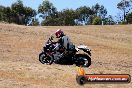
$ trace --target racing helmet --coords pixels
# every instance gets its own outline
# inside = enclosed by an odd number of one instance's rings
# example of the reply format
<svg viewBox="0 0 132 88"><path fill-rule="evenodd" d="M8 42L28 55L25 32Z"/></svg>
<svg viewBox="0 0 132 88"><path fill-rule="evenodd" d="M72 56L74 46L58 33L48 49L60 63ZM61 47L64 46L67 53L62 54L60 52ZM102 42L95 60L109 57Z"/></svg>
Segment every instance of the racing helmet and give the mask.
<svg viewBox="0 0 132 88"><path fill-rule="evenodd" d="M56 38L59 38L63 36L64 34L64 32L60 29L59 29L55 32Z"/></svg>

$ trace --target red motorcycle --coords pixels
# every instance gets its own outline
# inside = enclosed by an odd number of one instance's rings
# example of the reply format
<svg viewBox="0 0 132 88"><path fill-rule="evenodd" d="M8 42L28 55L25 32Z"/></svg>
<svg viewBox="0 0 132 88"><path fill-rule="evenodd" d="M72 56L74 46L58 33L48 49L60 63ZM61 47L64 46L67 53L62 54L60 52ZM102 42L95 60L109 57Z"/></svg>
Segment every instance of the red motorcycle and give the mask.
<svg viewBox="0 0 132 88"><path fill-rule="evenodd" d="M55 37L51 36L48 40L43 48L41 53L39 55L39 60L42 64L46 64L51 65L52 63L61 64L72 64L70 65L75 64L78 66L89 67L91 64L91 57L90 59L91 54L91 50L84 45L82 45L75 47L73 44L73 46L65 55L64 49L63 47L59 47L61 48L57 51L53 49L56 47L57 43L53 42L53 38ZM84 53L85 54L80 54L79 51L83 51ZM56 61L57 58L61 58L60 59L57 63ZM59 53L57 56L56 53Z"/></svg>

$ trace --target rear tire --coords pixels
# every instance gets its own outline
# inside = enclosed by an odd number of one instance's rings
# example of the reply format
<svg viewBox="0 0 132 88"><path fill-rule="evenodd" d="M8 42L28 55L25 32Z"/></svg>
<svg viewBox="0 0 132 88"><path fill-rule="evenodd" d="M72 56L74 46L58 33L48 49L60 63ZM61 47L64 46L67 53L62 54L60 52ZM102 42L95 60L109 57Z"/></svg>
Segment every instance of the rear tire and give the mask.
<svg viewBox="0 0 132 88"><path fill-rule="evenodd" d="M77 63L76 64L77 66L88 67L91 65L91 59L88 55L84 54L78 54L76 55Z"/></svg>

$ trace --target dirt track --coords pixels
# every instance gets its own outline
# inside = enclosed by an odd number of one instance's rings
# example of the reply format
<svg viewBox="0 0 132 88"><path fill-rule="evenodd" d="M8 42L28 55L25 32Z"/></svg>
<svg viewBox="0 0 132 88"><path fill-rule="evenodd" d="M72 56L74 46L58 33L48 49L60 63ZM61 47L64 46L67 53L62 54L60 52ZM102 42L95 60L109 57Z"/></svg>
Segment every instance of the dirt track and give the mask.
<svg viewBox="0 0 132 88"><path fill-rule="evenodd" d="M66 32L66 34L70 36L72 41L76 44L78 45L80 44L84 44L88 46L92 49L92 64L89 68L85 68L86 72L90 74L96 73L107 74L105 73L114 74L128 74L132 75L132 25L114 26L91 26L63 27L34 27L20 26L13 24L0 24L0 88L132 88L132 83L126 84L87 84L83 86L79 86L76 82L75 78L76 74L76 67L72 65L71 66L55 65L45 65L41 64L38 60L38 54L39 54L44 43L50 34L56 30L56 29L61 28Z"/></svg>

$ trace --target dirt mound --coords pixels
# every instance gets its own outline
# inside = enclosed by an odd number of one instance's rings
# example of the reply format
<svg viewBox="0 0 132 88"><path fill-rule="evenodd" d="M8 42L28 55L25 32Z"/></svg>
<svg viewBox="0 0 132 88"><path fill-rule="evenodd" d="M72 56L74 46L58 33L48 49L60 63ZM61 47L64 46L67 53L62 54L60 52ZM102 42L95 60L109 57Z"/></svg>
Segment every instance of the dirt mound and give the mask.
<svg viewBox="0 0 132 88"><path fill-rule="evenodd" d="M6 24L0 23L0 88L55 88L81 88L79 87L86 88L93 88L97 87L102 88L110 87L121 88L130 87L132 86L131 82L130 84L90 84L82 86L80 86L77 84L75 79L76 75L76 67L73 65L69 66L61 65L44 65L39 62L38 58L38 54L39 54L44 43L50 34L51 34L59 28L63 29L67 35L69 35L74 43L78 45L80 44L84 44L88 46L92 49L92 64L89 68L85 68L86 72L90 74L99 73L119 74L123 73L124 74L128 74L132 75L132 36L132 25L114 26L74 26L76 27L69 26L65 26L61 27L57 26L53 27L54 26L45 27L47 26L41 27L35 27L21 26L13 24Z"/></svg>

